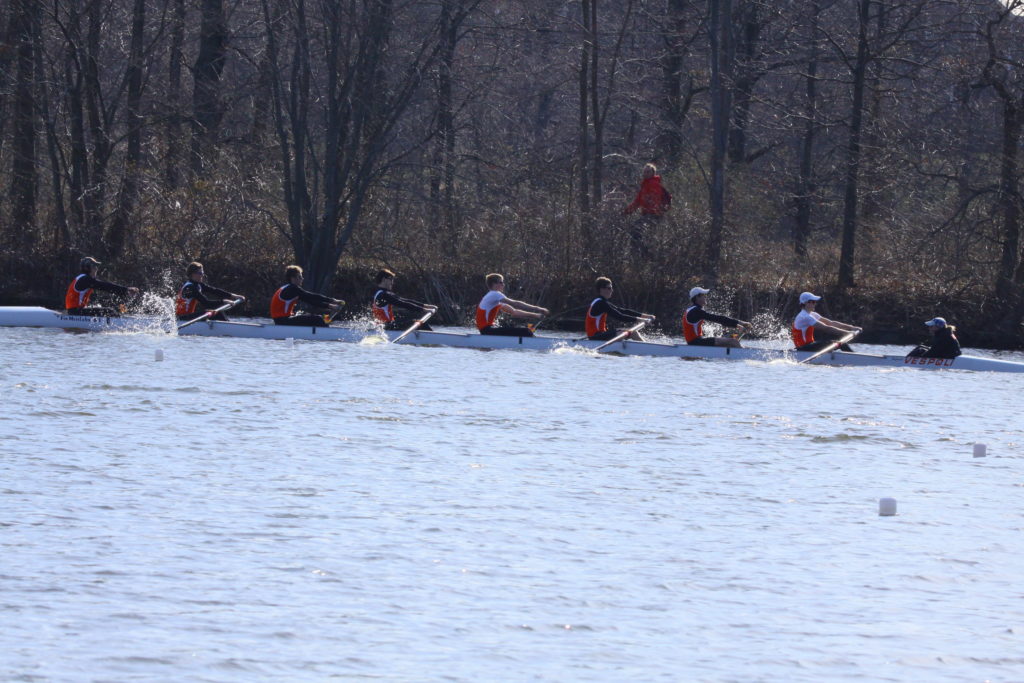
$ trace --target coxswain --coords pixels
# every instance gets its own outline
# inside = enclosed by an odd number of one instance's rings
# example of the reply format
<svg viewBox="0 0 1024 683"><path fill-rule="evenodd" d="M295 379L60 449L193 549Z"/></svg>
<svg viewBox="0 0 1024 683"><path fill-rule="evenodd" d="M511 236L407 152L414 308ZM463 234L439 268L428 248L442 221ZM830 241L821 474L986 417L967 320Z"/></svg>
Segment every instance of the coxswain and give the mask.
<svg viewBox="0 0 1024 683"><path fill-rule="evenodd" d="M704 337L703 332L703 326L705 321L716 323L723 326L733 328L739 327L744 333L752 329L752 324L748 322L726 316L709 313L704 310L709 290L698 286L691 289L689 295L691 304L684 313L682 320L683 333L687 344L698 346L740 347L739 339L732 337Z"/></svg>
<svg viewBox="0 0 1024 683"><path fill-rule="evenodd" d="M589 305L585 319L585 328L588 340L608 341L624 331L607 326L609 316L620 321L636 323L642 320L653 321L655 316L614 305L609 301L614 289L612 281L606 277L598 277L595 282L595 288L598 295ZM644 341L639 332L631 332L627 337L639 341Z"/></svg>
<svg viewBox="0 0 1024 683"><path fill-rule="evenodd" d="M300 301L312 307L326 308L336 313L346 303L342 300L336 299L302 289L303 279L303 271L301 267L296 265L291 265L286 268L285 277L287 283L276 290L271 300L270 314L276 325L283 325L320 327L328 327L328 321L323 315L309 314L295 314L296 308Z"/></svg>
<svg viewBox="0 0 1024 683"><path fill-rule="evenodd" d="M92 257L85 257L80 262L79 273L69 285L66 292L65 303L67 314L94 317L105 317L121 315L119 311L108 307L98 306L89 306L90 299L94 290L107 291L119 297L132 296L138 295L140 290L135 287L128 287L96 279L101 263Z"/></svg>
<svg viewBox="0 0 1024 683"><path fill-rule="evenodd" d="M949 359L959 357L962 353L960 343L955 335L956 327L949 325L943 317L936 317L925 322L930 334L930 343L920 345L909 353L907 357L916 357Z"/></svg>
<svg viewBox="0 0 1024 683"><path fill-rule="evenodd" d="M422 303L396 295L392 290L395 278L395 273L387 269L381 269L375 277L376 288L371 306L374 319L383 324L385 330L403 330L407 328L419 317L428 312L433 312L437 311L437 306ZM431 331L430 325L422 323L418 329L425 331ZM395 308L414 313L412 315L401 315L396 312Z"/></svg>
<svg viewBox="0 0 1024 683"><path fill-rule="evenodd" d="M504 293L505 282L502 274L492 273L486 276L485 281L489 291L483 297L476 310L476 324L481 334L508 336L533 337L533 330L528 327L497 326L500 313L506 313L513 318L539 320L549 313L549 309L510 299Z"/></svg>
<svg viewBox="0 0 1024 683"><path fill-rule="evenodd" d="M818 351L833 343L835 339L843 336L849 332L860 333L862 328L825 318L815 311L816 303L823 298L810 292L802 292L799 299L801 306L800 310L795 318L791 333L797 351ZM823 332L834 339L815 339L815 332ZM839 348L843 351L852 351L848 344L843 343Z"/></svg>
<svg viewBox="0 0 1024 683"><path fill-rule="evenodd" d="M186 271L187 279L178 291L175 303L176 315L179 320L193 319L207 311L215 309L226 303L240 299L244 300L244 297L213 286L207 283L203 264L196 261L189 264ZM222 311L208 317L209 320L223 321L227 320Z"/></svg>

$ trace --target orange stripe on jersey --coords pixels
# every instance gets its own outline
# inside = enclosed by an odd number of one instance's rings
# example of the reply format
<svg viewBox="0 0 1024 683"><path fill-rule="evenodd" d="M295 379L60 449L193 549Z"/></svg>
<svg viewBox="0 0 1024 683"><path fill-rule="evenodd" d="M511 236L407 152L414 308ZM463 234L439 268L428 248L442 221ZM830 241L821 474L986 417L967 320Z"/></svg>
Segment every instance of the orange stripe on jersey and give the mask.
<svg viewBox="0 0 1024 683"><path fill-rule="evenodd" d="M607 331L607 313L604 313L599 316L593 316L591 312L593 307L597 302L603 300L600 298L593 300L588 308L585 319L585 329L588 337L592 337L600 333Z"/></svg>
<svg viewBox="0 0 1024 683"><path fill-rule="evenodd" d="M66 292L65 305L65 309L74 309L84 307L88 305L93 289L89 289L79 292L75 287L79 280L87 274L83 273L75 278L70 284Z"/></svg>
<svg viewBox="0 0 1024 683"><path fill-rule="evenodd" d="M686 310L682 319L682 327L685 340L689 343L703 336L703 320L698 321L695 325L690 323L687 319L687 314L697 306L692 306Z"/></svg>
<svg viewBox="0 0 1024 683"><path fill-rule="evenodd" d="M184 289L192 282L190 280L182 285L177 294L175 307L177 316L189 315L195 313L198 307L199 302L197 298L184 298Z"/></svg>
<svg viewBox="0 0 1024 683"><path fill-rule="evenodd" d="M814 327L810 326L803 332L794 325L791 331L793 340L796 347L798 348L811 343L814 342Z"/></svg>
<svg viewBox="0 0 1024 683"><path fill-rule="evenodd" d="M493 325L496 321L501 309L501 302L499 302L488 310L483 308L479 304L476 310L476 325L480 330Z"/></svg>
<svg viewBox="0 0 1024 683"><path fill-rule="evenodd" d="M290 317L294 311L297 305L298 297L287 300L283 299L281 295L283 290L290 285L284 285L275 292L271 300L270 309L270 314L272 318Z"/></svg>

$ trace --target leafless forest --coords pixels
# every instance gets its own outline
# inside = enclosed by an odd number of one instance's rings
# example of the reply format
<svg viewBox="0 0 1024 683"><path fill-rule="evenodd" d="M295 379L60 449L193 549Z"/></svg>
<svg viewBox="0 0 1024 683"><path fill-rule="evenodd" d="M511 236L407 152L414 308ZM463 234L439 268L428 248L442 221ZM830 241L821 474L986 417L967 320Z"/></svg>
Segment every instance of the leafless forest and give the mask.
<svg viewBox="0 0 1024 683"><path fill-rule="evenodd" d="M254 313L261 310L289 262L305 267L308 286L358 303L369 298L369 272L383 265L400 271L399 290L443 305L449 322L462 321L483 290L484 273L507 273L513 294L561 311L584 304L596 275L614 277L622 302L675 320L691 285L715 286L719 306L750 318L761 309L783 316L803 289L825 292L831 312L883 331L920 333L924 318L942 314L959 324L969 341L1005 346L1024 343L1021 150L1024 127L1024 0L87 0L6 0L0 11L0 302L57 305L80 256L93 255L108 263L107 277L169 295L189 260L203 260L213 283L250 295ZM654 162L674 197L670 214L655 222L624 215L646 162ZM629 238L643 226L640 245Z"/></svg>

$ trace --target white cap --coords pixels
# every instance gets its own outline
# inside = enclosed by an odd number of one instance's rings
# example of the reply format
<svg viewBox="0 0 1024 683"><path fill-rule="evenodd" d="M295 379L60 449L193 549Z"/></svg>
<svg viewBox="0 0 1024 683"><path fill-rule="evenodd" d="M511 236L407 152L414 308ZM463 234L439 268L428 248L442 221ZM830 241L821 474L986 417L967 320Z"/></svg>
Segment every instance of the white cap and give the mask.
<svg viewBox="0 0 1024 683"><path fill-rule="evenodd" d="M932 319L925 322L924 324L931 327L932 326L942 328L947 326L946 320L941 317L936 317Z"/></svg>
<svg viewBox="0 0 1024 683"><path fill-rule="evenodd" d="M698 286L699 287L694 287L690 290L689 294L689 298L692 299L697 296L703 294L707 294L711 290L702 288Z"/></svg>
<svg viewBox="0 0 1024 683"><path fill-rule="evenodd" d="M810 292L802 292L799 298L800 304L804 304L810 301L818 301L823 297L817 296Z"/></svg>

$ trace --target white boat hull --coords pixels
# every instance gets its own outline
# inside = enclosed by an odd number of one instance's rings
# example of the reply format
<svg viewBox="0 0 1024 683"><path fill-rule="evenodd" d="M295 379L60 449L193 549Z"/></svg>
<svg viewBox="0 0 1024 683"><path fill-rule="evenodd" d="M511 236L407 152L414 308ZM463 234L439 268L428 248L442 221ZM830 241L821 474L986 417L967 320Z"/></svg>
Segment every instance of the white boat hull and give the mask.
<svg viewBox="0 0 1024 683"><path fill-rule="evenodd" d="M596 351L604 342L574 339L567 337L511 337L462 332L416 331L405 337L399 344L493 350L507 349L544 351L565 348L611 354L676 358L694 360L800 361L810 357L812 353L778 349L713 347L652 342L620 341ZM256 339L360 342L367 338L386 336L389 341L398 337L402 332L382 332L345 327L301 327L249 322L221 322L201 321L178 331L178 335ZM176 325L166 318L129 316L121 317L99 317L71 316L41 307L0 307L0 326L57 328L88 331L175 331ZM1024 373L1024 363L969 356L948 359L910 358L900 355L881 355L835 351L816 358L812 363L816 365L903 368L926 370L960 370Z"/></svg>
<svg viewBox="0 0 1024 683"><path fill-rule="evenodd" d="M70 315L41 307L0 307L0 326L19 327L61 328L61 329L99 332L112 331L128 332L133 331L150 331L156 329L171 333L174 329L173 323L166 318L153 316L94 317Z"/></svg>
<svg viewBox="0 0 1024 683"><path fill-rule="evenodd" d="M390 342L402 333L397 331L382 333L341 327L319 328L240 322L200 322L180 331L181 335L321 341L359 342L368 337L386 335ZM623 341L605 347L599 353L687 359L769 361L785 360L798 362L814 355L810 352L750 347L740 348L696 346L651 342ZM553 337L510 337L459 332L424 332L416 331L404 338L399 344L495 350L524 350L549 351L560 348L567 348L594 351L604 342ZM811 364L837 366L905 368L923 370L945 370L952 369L981 371L1024 372L1024 363L969 356L947 359L909 358L901 355L881 355L835 351L818 357Z"/></svg>

